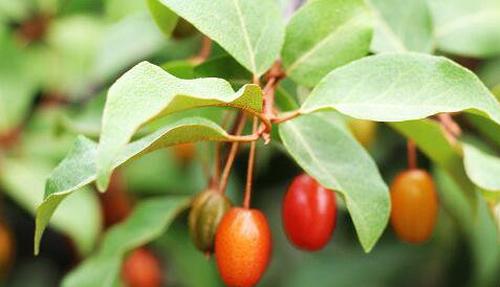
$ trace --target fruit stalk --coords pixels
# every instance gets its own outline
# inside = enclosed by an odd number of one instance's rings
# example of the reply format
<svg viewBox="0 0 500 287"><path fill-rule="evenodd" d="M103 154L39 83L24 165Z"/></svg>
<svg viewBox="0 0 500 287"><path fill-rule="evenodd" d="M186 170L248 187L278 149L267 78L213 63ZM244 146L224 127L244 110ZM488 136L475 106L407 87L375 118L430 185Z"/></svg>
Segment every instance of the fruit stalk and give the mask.
<svg viewBox="0 0 500 287"><path fill-rule="evenodd" d="M255 162L255 161L256 140L251 143L248 162L247 173L247 178L245 190L243 206L246 208L249 208L251 199L251 194L253 178L253 174ZM252 130L254 134L257 130L257 120L254 116L253 123L253 125Z"/></svg>

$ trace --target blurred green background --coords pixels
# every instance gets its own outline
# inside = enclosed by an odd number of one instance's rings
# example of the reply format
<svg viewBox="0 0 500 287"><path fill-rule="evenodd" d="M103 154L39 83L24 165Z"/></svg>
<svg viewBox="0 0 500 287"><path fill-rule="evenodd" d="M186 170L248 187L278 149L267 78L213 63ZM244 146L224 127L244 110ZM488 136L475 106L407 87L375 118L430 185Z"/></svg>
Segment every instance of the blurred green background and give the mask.
<svg viewBox="0 0 500 287"><path fill-rule="evenodd" d="M105 227L103 205L104 199L95 192L79 192L72 196L57 213L43 240L40 255L33 257L34 212L43 195L45 178L71 147L78 133L97 139L106 90L119 75L143 59L159 65L180 77L206 76L222 74L235 85L248 77L238 64L229 60L226 53L216 45L212 54L213 60L228 63L223 72L208 64L194 68L191 62L185 61L198 53L202 37L192 26L180 20L170 38L165 37L151 18L144 0L0 0L0 215L1 229L10 234L11 245L0 240L0 256L6 247L11 254L2 268L2 286L58 286L62 278L93 250ZM272 146L258 146L258 159L253 206L262 209L269 218L273 233L273 253L270 267L259 286L500 286L500 253L496 224L489 212L486 202L478 195L477 213L468 209L467 200L445 173L432 165L423 155L419 156L420 165L432 171L438 186L441 206L437 226L431 241L419 246L405 244L396 239L390 227L370 254L363 253L350 219L339 196L340 211L334 238L324 250L314 253L306 253L293 248L286 239L282 229L280 211L282 198L291 179L302 171L283 153L281 144L273 141ZM206 165L214 145L197 144L193 155L183 159L176 148L154 152L119 169L118 190L134 203L146 198L168 194L195 194L206 186ZM160 260L165 275L164 286L222 286L213 260L196 251L187 234L186 213L183 213L163 235L148 246ZM365 144L375 160L386 182L390 182L394 175L406 167L406 140L386 125L378 124L368 128L375 136ZM500 83L500 58L453 58L476 71L491 89ZM240 202L245 177L247 149L243 147L231 180L229 193L234 202ZM308 91L285 80L278 91L300 101ZM467 134L474 136L482 133L472 119L461 116L457 119ZM290 106L285 96L276 99L282 107ZM499 145L486 141L491 150L499 153ZM281 1L287 11L288 1Z"/></svg>

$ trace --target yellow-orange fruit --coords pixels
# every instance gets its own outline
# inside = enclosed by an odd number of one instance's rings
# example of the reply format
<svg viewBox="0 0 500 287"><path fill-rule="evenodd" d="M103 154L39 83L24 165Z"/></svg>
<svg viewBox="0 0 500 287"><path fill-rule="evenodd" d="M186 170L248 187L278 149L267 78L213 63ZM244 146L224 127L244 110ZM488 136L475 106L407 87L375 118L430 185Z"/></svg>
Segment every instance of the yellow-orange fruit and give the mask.
<svg viewBox="0 0 500 287"><path fill-rule="evenodd" d="M426 241L432 234L436 222L438 211L438 198L432 178L426 171L418 169L412 169L398 174L391 185L391 199L392 203L391 220L391 224L398 238L404 241L417 244Z"/></svg>
<svg viewBox="0 0 500 287"><path fill-rule="evenodd" d="M374 142L376 137L377 127L377 123L373 121L364 120L358 119L351 119L348 121L348 125L352 133L357 140L361 144L366 148L368 148L372 146Z"/></svg>
<svg viewBox="0 0 500 287"><path fill-rule="evenodd" d="M187 162L193 158L195 156L196 152L196 148L194 144L192 143L187 143L183 144L180 144L173 146L173 150L175 155L179 160L183 162Z"/></svg>

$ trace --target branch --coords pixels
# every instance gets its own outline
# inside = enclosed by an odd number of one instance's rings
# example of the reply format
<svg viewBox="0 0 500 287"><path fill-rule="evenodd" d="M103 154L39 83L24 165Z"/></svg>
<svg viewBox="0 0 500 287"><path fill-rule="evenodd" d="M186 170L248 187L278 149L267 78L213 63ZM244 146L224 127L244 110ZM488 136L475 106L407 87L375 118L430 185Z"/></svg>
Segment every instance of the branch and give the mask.
<svg viewBox="0 0 500 287"><path fill-rule="evenodd" d="M219 192L224 193L226 189L230 172L236 156L239 146L240 141L234 141L231 146L221 178L219 185ZM246 116L241 112L238 117L237 122L235 129L236 136L232 137L237 137L242 131L244 127L246 120Z"/></svg>
<svg viewBox="0 0 500 287"><path fill-rule="evenodd" d="M417 167L417 154L416 147L414 141L409 139L407 142L407 154L408 168L411 169L416 169Z"/></svg>
<svg viewBox="0 0 500 287"><path fill-rule="evenodd" d="M201 46L199 52L196 56L192 58L192 62L197 65L202 63L206 61L210 55L212 48L212 41L209 37L205 36L203 36Z"/></svg>
<svg viewBox="0 0 500 287"><path fill-rule="evenodd" d="M253 179L253 175L255 162L256 140L251 143L250 149L247 170L247 178L245 190L244 197L243 207L248 209L250 207L251 195ZM253 133L257 133L257 120L254 116L253 123L253 125L252 129Z"/></svg>
<svg viewBox="0 0 500 287"><path fill-rule="evenodd" d="M443 113L436 116L441 125L441 127L445 136L450 143L454 145L457 141L457 138L461 136L462 131L460 127L453 119L449 113Z"/></svg>

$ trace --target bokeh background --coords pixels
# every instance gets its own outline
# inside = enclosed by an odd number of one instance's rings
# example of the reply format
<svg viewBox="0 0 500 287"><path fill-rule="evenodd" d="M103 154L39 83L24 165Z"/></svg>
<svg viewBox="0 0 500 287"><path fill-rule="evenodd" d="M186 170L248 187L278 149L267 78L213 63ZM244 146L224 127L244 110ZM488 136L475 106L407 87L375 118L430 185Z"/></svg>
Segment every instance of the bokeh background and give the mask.
<svg viewBox="0 0 500 287"><path fill-rule="evenodd" d="M100 118L107 88L126 70L140 61L146 60L159 65L182 78L217 73L206 68L193 71L185 61L198 53L202 37L188 22L180 21L168 40L152 21L144 0L0 0L0 246L1 286L17 287L58 286L62 277L93 250L106 227L124 217L105 210L109 204L112 210L126 214L136 201L156 195L175 194L195 194L206 186L206 165L212 146L204 144L158 151L124 166L113 178L110 195L100 197L95 191L76 193L56 215L44 238L39 256L33 257L34 212L43 195L45 178L70 148L77 134L84 134L96 140L99 133ZM445 174L419 154L419 165L431 171L437 183L441 202L438 222L432 240L417 246L399 242L389 227L371 253L365 254L357 240L354 228L340 198L337 228L330 244L321 252L307 253L294 249L286 239L282 229L280 211L283 195L292 178L302 171L283 152L278 142L268 146L259 145L253 206L262 209L269 218L273 233L273 253L271 265L259 286L314 287L329 286L500 286L500 256L496 225L485 202L480 200L477 215L473 215L467 208L465 199ZM159 259L164 275L164 286L222 286L213 261L197 251L189 239L186 223L187 214L183 212L166 233L146 247ZM390 182L394 175L406 167L406 140L383 124L351 122L359 132L358 136L375 159L386 182ZM500 83L500 59L452 58L477 72L490 88ZM247 149L243 148L236 162L236 167L230 182L229 193L234 202L240 202L245 176ZM281 88L300 101L309 91L285 81ZM466 133L477 134L477 128L465 119L458 117ZM226 57L224 50L214 46L213 56ZM291 9L289 1L282 0L285 14ZM228 74L241 67L228 67Z"/></svg>

